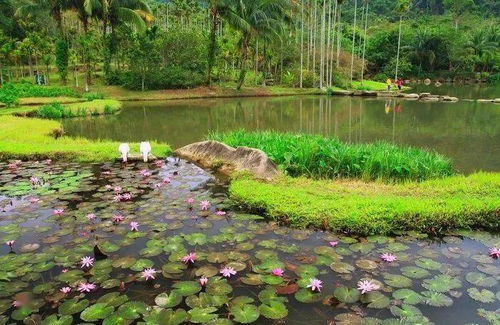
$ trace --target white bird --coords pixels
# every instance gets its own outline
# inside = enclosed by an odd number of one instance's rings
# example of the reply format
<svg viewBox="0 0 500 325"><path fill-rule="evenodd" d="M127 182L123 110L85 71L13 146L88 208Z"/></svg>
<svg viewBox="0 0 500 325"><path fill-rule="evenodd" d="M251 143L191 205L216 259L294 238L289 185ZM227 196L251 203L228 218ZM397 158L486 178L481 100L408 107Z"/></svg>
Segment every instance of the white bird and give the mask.
<svg viewBox="0 0 500 325"><path fill-rule="evenodd" d="M128 158L128 154L130 153L130 147L128 143L121 143L119 146L118 151L121 153L123 162L127 162Z"/></svg>
<svg viewBox="0 0 500 325"><path fill-rule="evenodd" d="M151 146L149 142L141 142L140 145L140 151L143 156L144 163L148 161L148 157L151 152Z"/></svg>

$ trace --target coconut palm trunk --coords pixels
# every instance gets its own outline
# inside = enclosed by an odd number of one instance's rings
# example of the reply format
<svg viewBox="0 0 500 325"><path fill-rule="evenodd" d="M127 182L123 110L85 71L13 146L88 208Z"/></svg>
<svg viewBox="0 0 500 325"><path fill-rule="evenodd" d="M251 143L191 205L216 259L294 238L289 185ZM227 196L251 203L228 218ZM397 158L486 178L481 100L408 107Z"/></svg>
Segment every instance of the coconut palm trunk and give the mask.
<svg viewBox="0 0 500 325"><path fill-rule="evenodd" d="M400 55L401 40L402 26L402 15L400 16L399 27L398 43L397 50L396 63L395 76L394 80L397 80L398 78L399 63Z"/></svg>
<svg viewBox="0 0 500 325"><path fill-rule="evenodd" d="M354 0L355 4L354 11L354 19L353 23L352 40L352 45L351 62L350 75L350 79L351 85L353 81L354 61L356 37L355 38L356 34L357 14L357 0Z"/></svg>

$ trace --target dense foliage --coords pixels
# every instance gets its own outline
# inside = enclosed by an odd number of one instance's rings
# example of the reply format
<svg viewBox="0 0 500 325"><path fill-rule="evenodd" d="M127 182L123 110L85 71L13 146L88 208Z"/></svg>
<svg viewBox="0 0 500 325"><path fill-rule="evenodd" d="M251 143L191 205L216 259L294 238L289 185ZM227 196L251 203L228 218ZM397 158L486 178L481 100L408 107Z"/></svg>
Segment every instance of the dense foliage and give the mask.
<svg viewBox="0 0 500 325"><path fill-rule="evenodd" d="M421 180L452 175L454 171L450 160L438 154L415 148L407 147L399 147L395 145L381 142L372 144L347 144L335 139L330 139L315 135L269 132L260 132L250 133L242 130L221 134L211 134L209 138L223 142L231 146L246 146L263 150L273 161L282 166L285 171L292 176L298 176L303 175L318 178L362 178L368 180Z"/></svg>
<svg viewBox="0 0 500 325"><path fill-rule="evenodd" d="M79 95L76 91L69 87L65 87L47 86L43 87L37 86L27 82L20 83L5 83L0 89L0 103L3 103L9 107L14 105L18 103L19 98L28 97L56 97L61 96L74 97L78 97Z"/></svg>
<svg viewBox="0 0 500 325"><path fill-rule="evenodd" d="M138 89L188 88L211 83L244 85L282 84L291 87L349 87L353 81L368 79L383 80L396 77L479 79L494 81L499 79L500 53L499 48L500 32L498 15L500 8L497 1L479 0L368 0L302 0L298 1L284 0L186 0L164 1L156 0L68 1L5 0L2 5L0 20L0 81L33 78L38 72L47 75L47 81L59 80L64 85L72 70L75 86L79 86L79 73L84 75L86 90L96 81Z"/></svg>

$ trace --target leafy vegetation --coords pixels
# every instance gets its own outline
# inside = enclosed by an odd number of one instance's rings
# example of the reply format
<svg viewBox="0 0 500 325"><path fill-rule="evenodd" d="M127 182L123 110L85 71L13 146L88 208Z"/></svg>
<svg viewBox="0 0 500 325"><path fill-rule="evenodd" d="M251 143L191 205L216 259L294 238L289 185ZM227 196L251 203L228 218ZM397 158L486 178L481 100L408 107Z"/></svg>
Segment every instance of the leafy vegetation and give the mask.
<svg viewBox="0 0 500 325"><path fill-rule="evenodd" d="M116 100L106 99L98 99L86 102L69 104L64 106L57 102L51 103L40 107L37 112L37 116L44 118L64 118L79 117L93 115L102 115L115 113L121 109L122 103Z"/></svg>
<svg viewBox="0 0 500 325"><path fill-rule="evenodd" d="M6 159L10 158L21 159L40 159L49 158L59 160L70 159L75 161L88 162L100 162L113 160L118 157L118 149L119 143L108 141L92 141L80 138L73 138L65 136L60 136L56 139L53 135L59 135L63 134L60 123L54 121L50 121L32 118L25 118L10 116L3 116L0 120L0 159ZM171 151L169 145L152 142L153 155L164 156ZM139 153L139 144L131 144L131 152Z"/></svg>
<svg viewBox="0 0 500 325"><path fill-rule="evenodd" d="M421 180L452 175L454 171L450 160L438 154L421 149L406 147L401 147L391 144L382 142L371 144L349 144L343 143L337 139L331 139L316 135L298 134L271 132L249 132L241 130L227 133L215 133L208 135L210 139L221 141L231 146L246 146L261 149L275 162L291 176L299 176L303 175L316 178L361 178L367 180L374 180L378 179L398 181L403 180Z"/></svg>
<svg viewBox="0 0 500 325"><path fill-rule="evenodd" d="M386 185L374 182L370 183L347 181L314 180L303 178L284 177L269 183L260 182L243 176L232 181L230 190L233 200L255 211L263 211L270 217L294 226L303 227L310 226L361 234L385 234L405 230L412 230L439 233L448 229L477 227L487 229L496 229L500 227L498 211L500 211L500 175L493 173L479 173L468 176L456 176L416 183L409 183Z"/></svg>

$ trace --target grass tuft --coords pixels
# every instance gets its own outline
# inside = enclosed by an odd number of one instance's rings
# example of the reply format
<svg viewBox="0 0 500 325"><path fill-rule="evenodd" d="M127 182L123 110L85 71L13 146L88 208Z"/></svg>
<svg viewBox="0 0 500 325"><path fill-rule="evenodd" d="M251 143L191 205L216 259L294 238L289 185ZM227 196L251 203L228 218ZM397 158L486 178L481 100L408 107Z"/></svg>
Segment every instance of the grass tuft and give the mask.
<svg viewBox="0 0 500 325"><path fill-rule="evenodd" d="M210 139L220 141L234 147L241 146L246 146L263 150L269 157L291 176L306 176L314 178L355 178L369 180L401 181L406 180L420 181L428 179L449 176L455 173L450 159L444 157L436 153L411 147L402 147L383 142L379 142L371 144L349 144L343 143L337 139L331 139L316 135L270 132L249 132L241 130L227 133L213 133L209 135Z"/></svg>
<svg viewBox="0 0 500 325"><path fill-rule="evenodd" d="M111 99L96 99L88 102L74 103L65 105L55 102L40 107L37 112L37 116L44 118L64 118L79 117L93 115L99 115L112 114L117 112L122 108L122 103L119 101Z"/></svg>
<svg viewBox="0 0 500 325"><path fill-rule="evenodd" d="M498 231L500 227L500 173L478 173L468 176L456 176L417 183L412 182L393 184L385 184L376 182L316 180L302 178L293 178L286 176L269 183L259 181L243 176L233 180L230 187L231 197L238 203L254 211L263 212L272 218L297 227L314 227L363 235L382 234L390 234L398 231L413 230L431 233L441 233L447 230L461 228L478 228Z"/></svg>
<svg viewBox="0 0 500 325"><path fill-rule="evenodd" d="M0 159L28 159L35 160L40 159L69 160L81 162L103 162L113 160L119 156L118 149L119 143L111 141L92 141L87 139L64 136L56 138L52 135L61 134L62 127L60 123L55 121L32 118L26 118L11 116L2 116L0 119ZM160 156L165 156L171 152L169 145L152 142L153 155ZM132 153L139 153L139 143L130 144Z"/></svg>

